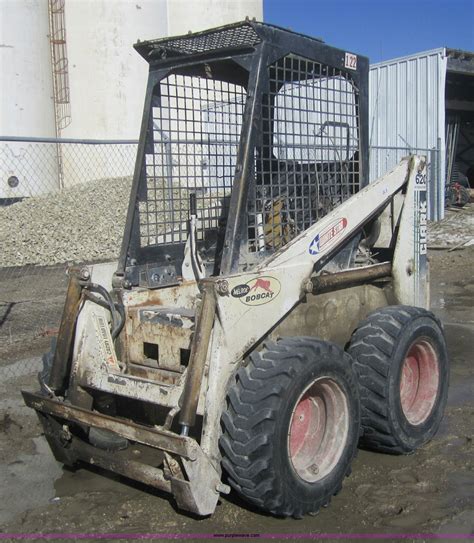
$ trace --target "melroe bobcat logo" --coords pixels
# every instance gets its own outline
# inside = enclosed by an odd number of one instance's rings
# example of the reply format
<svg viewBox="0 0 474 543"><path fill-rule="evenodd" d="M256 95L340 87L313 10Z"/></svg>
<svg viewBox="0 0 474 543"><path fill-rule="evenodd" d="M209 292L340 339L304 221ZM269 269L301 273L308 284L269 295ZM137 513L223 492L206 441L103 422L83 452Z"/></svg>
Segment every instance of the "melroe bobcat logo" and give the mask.
<svg viewBox="0 0 474 543"><path fill-rule="evenodd" d="M269 276L262 276L253 279L244 284L237 285L232 289L231 294L234 298L238 298L240 302L246 305L253 306L262 305L270 302L277 297L281 289L280 282L276 278Z"/></svg>

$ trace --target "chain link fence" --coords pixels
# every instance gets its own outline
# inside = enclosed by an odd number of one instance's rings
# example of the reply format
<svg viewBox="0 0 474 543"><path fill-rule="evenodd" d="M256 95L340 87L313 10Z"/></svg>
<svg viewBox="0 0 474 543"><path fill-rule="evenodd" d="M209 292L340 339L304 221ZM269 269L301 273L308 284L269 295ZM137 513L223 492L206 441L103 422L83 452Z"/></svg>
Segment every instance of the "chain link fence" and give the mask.
<svg viewBox="0 0 474 543"><path fill-rule="evenodd" d="M392 169L399 163L402 158L412 154L422 155L426 157L427 161L427 177L428 219L436 221L443 217L444 207L444 183L441 183L440 151L435 148L430 149L426 148L420 148L385 146L371 146L369 149L369 163L370 181L373 181Z"/></svg>
<svg viewBox="0 0 474 543"><path fill-rule="evenodd" d="M19 372L18 365L8 367L8 360L20 357L24 346L33 342L47 346L50 336L55 335L59 324L67 281L66 270L73 263L113 260L117 257L121 242L137 148L137 141L65 140L28 138L0 138L0 360L4 372Z"/></svg>
<svg viewBox="0 0 474 543"><path fill-rule="evenodd" d="M0 367L14 376L21 366L8 362L29 355L31 345L36 345L38 352L47 348L50 336L57 334L67 283L66 269L72 264L116 259L121 244L137 147L137 141L112 141L0 138ZM370 152L371 180L385 173L397 164L402 157L414 152L427 155L429 163L429 187L438 187L439 153L435 150L394 147L371 147ZM434 218L441 196L435 192L431 199ZM29 362L37 370L39 358ZM169 159L172 168L172 155Z"/></svg>

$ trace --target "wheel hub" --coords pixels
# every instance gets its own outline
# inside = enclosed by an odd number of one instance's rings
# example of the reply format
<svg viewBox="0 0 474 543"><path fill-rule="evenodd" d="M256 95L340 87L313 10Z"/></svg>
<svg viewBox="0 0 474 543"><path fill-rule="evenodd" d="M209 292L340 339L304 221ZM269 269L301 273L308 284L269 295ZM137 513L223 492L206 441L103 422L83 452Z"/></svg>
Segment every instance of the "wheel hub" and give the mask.
<svg viewBox="0 0 474 543"><path fill-rule="evenodd" d="M315 482L330 473L341 457L347 440L349 425L349 414L346 396L338 383L331 378L325 377L313 381L298 399L293 410L290 422L288 436L288 447L290 459L294 469L301 478L308 482Z"/></svg>
<svg viewBox="0 0 474 543"><path fill-rule="evenodd" d="M439 386L439 362L435 351L430 342L426 339L419 339L410 346L402 366L400 385L400 398L402 410L409 423L413 425L420 425L428 418L432 411L435 403Z"/></svg>

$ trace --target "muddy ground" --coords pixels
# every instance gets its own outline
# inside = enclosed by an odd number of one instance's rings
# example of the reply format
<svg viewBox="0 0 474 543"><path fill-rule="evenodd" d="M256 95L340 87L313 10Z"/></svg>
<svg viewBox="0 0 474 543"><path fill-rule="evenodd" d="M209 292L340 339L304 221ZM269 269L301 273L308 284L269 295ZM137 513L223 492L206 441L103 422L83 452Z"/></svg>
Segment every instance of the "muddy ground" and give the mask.
<svg viewBox="0 0 474 543"><path fill-rule="evenodd" d="M65 284L60 269L24 274L21 280L11 280L12 274L4 274L0 279L12 305L7 315L2 317L0 355L0 533L58 532L81 533L103 532L192 533L360 533L474 533L474 370L473 359L474 337L474 283L472 277L474 250L473 246L449 252L445 250L431 251L432 308L444 321L451 362L451 382L447 410L440 430L434 440L411 456L398 457L360 451L342 491L318 516L300 520L271 518L251 509L234 494L223 497L213 517L201 519L177 511L171 498L118 477L88 468L71 471L64 469L52 458L34 413L23 406L19 390L36 388L35 371L39 366L39 355L48 346L49 336L57 326L62 304ZM46 284L38 295L37 284Z"/></svg>

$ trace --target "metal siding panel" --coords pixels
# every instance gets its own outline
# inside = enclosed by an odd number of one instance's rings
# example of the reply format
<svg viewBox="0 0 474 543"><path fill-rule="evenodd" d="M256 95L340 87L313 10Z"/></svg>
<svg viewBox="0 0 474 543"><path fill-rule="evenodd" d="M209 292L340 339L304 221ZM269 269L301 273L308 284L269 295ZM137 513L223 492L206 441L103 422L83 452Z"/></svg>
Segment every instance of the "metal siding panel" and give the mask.
<svg viewBox="0 0 474 543"><path fill-rule="evenodd" d="M427 100L428 114L429 119L437 118L438 108L438 100L437 100L439 91L438 86L438 56L428 58L429 66L428 76L429 78L429 84ZM428 140L436 142L437 138L438 128L432 122L427 123L428 135Z"/></svg>
<svg viewBox="0 0 474 543"><path fill-rule="evenodd" d="M419 90L417 98L417 132L418 130L416 146L419 147L427 148L429 145L426 134L426 126L428 122L426 115L426 101L427 79L426 57L420 57L418 61L417 79L419 84Z"/></svg>
<svg viewBox="0 0 474 543"><path fill-rule="evenodd" d="M406 63L398 63L397 66L397 108L399 120L398 127L398 133L406 133L407 128L408 124L408 120L406 102L406 93L404 92L406 87Z"/></svg>
<svg viewBox="0 0 474 543"><path fill-rule="evenodd" d="M370 71L370 100L369 104L371 136L370 140L372 145L383 146L400 146L403 142L400 137L404 138L412 147L417 148L436 147L440 131L439 122L439 102L442 98L444 102L443 92L439 87L439 74L442 49L438 49L428 52L389 61L371 66Z"/></svg>
<svg viewBox="0 0 474 543"><path fill-rule="evenodd" d="M390 67L388 73L388 90L386 100L387 98L387 108L389 115L389 119L390 123L387 127L387 137L391 145L396 145L397 123L397 109L396 74L396 65ZM391 97L392 93L394 95L393 100Z"/></svg>
<svg viewBox="0 0 474 543"><path fill-rule="evenodd" d="M370 121L369 125L371 145L375 147L406 147L407 144L414 149L437 149L440 143L440 152L437 169L440 174L432 178L436 186L431 187L433 202L431 208L435 219L443 217L444 203L444 130L445 117L444 90L446 66L445 49L440 48L371 65L369 75L369 111ZM403 155L403 150L373 149L370 156L370 179L373 180L381 175ZM423 154L430 154L428 150Z"/></svg>
<svg viewBox="0 0 474 543"><path fill-rule="evenodd" d="M438 180L439 184L439 195L437 212L438 212L437 220L444 219L445 194L444 189L445 178L444 180L445 162L446 157L445 150L445 86L447 66L447 58L446 51L445 48L438 58L438 100L438 137L440 154L439 155L439 170L441 173Z"/></svg>

